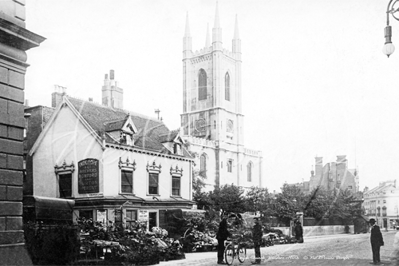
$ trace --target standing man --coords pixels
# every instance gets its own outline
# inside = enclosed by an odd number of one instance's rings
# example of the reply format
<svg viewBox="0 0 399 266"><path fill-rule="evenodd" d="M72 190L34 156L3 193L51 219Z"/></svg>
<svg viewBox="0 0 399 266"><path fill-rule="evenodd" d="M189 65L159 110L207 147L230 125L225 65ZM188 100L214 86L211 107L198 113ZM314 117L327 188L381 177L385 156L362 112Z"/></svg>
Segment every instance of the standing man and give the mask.
<svg viewBox="0 0 399 266"><path fill-rule="evenodd" d="M303 229L301 224L299 220L298 221L297 220L294 228L295 236L295 237L297 241L297 243L301 243L305 242L303 240Z"/></svg>
<svg viewBox="0 0 399 266"><path fill-rule="evenodd" d="M372 264L379 265L380 263L380 247L384 245L383 239L379 226L375 224L376 220L372 218L372 219L369 220L369 222L371 226L371 234L370 239L372 248L373 258L373 262L370 263Z"/></svg>
<svg viewBox="0 0 399 266"><path fill-rule="evenodd" d="M392 253L392 258L391 258L396 264L394 265L399 265L399 226L396 226L397 233L395 234L394 239L393 248L394 246L394 251Z"/></svg>
<svg viewBox="0 0 399 266"><path fill-rule="evenodd" d="M224 249L224 243L227 239L230 233L229 232L227 226L228 228L227 221L227 217L228 217L227 213L223 213L222 216L222 221L220 222L218 231L216 237L218 241L218 257L217 264L227 264L223 261Z"/></svg>
<svg viewBox="0 0 399 266"><path fill-rule="evenodd" d="M255 254L255 263L252 264L260 264L261 262L261 257L260 248L263 234L262 231L262 227L260 224L259 218L256 218L255 216L254 220L255 224L252 231L253 240L254 244Z"/></svg>

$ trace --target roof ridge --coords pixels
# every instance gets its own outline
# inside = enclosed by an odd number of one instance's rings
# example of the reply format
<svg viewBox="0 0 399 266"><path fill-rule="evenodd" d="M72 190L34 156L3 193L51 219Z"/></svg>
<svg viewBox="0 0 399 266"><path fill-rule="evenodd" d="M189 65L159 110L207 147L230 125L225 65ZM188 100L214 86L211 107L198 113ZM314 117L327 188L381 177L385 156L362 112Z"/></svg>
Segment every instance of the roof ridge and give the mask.
<svg viewBox="0 0 399 266"><path fill-rule="evenodd" d="M66 95L67 98L71 98L77 100L94 105L103 108L118 111L120 111L126 114L127 114L140 117L146 119L153 120L151 121L162 123L163 125L163 122L154 117L152 117L139 113L131 111L126 109L114 108L107 106L101 104L96 102L88 101L78 97L74 97L69 95Z"/></svg>

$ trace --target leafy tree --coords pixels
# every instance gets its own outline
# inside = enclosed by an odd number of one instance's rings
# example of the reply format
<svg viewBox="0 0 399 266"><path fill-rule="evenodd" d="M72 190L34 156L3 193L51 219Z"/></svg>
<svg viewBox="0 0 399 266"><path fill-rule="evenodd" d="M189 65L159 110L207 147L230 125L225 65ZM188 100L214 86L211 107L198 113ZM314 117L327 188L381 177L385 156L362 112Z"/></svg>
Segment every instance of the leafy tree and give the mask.
<svg viewBox="0 0 399 266"><path fill-rule="evenodd" d="M319 220L329 215L329 210L331 202L331 200L330 193L323 188L321 187L317 187L306 197L305 198L306 204L304 210L304 216L310 217L314 217L315 219Z"/></svg>
<svg viewBox="0 0 399 266"><path fill-rule="evenodd" d="M267 188L252 187L247 191L246 196L246 210L252 212L260 212L262 216L266 216L268 217L274 215L275 213L272 202L273 201L272 197L273 196L269 193Z"/></svg>
<svg viewBox="0 0 399 266"><path fill-rule="evenodd" d="M275 214L279 221L287 225L289 224L290 220L295 219L297 211L302 211L305 205L306 198L302 192L299 187L293 185L289 185L285 183L281 189L281 193L277 194L273 205Z"/></svg>
<svg viewBox="0 0 399 266"><path fill-rule="evenodd" d="M215 210L220 211L227 212L242 213L246 211L246 200L244 196L244 190L240 187L230 184L232 185L223 185L221 188L217 187L212 191L208 193L209 199L209 203L211 203Z"/></svg>

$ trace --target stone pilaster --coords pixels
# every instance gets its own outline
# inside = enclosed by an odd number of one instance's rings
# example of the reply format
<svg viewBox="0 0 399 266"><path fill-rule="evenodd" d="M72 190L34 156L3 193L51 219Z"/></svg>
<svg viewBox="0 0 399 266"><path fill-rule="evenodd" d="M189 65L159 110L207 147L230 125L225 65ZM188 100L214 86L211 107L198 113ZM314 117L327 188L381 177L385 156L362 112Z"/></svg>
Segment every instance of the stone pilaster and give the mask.
<svg viewBox="0 0 399 266"><path fill-rule="evenodd" d="M2 0L0 8L0 126L0 265L21 265L32 264L24 245L24 236L22 219L23 171L23 144L24 116L24 104L25 72L28 65L26 62L27 58L25 50L38 46L44 39L44 38L25 29L25 0Z"/></svg>

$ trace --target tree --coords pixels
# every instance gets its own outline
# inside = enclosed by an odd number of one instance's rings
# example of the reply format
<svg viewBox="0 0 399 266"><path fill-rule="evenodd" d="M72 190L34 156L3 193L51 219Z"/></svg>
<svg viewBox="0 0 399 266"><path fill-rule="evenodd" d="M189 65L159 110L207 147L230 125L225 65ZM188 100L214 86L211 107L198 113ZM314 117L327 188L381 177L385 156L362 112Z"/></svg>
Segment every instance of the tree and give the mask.
<svg viewBox="0 0 399 266"><path fill-rule="evenodd" d="M304 207L305 200L306 198L300 188L294 185L289 185L285 183L281 189L281 193L279 193L276 197L274 206L274 210L279 221L287 225L289 224L290 220L295 219L297 211L302 211Z"/></svg>
<svg viewBox="0 0 399 266"><path fill-rule="evenodd" d="M274 210L272 207L272 202L273 200L271 194L269 193L267 188L252 187L247 191L246 196L246 210L252 212L260 212L262 216L266 216L267 217L271 216L275 214Z"/></svg>
<svg viewBox="0 0 399 266"><path fill-rule="evenodd" d="M330 193L323 188L319 187L316 187L306 198L306 204L304 210L304 216L316 218L314 219L319 220L323 218L328 217L329 213L329 209L331 204L331 200Z"/></svg>
<svg viewBox="0 0 399 266"><path fill-rule="evenodd" d="M240 187L230 184L232 185L223 185L221 188L217 187L212 191L208 193L209 201L213 206L215 210L227 212L242 213L246 211L246 200L244 196L244 190Z"/></svg>

